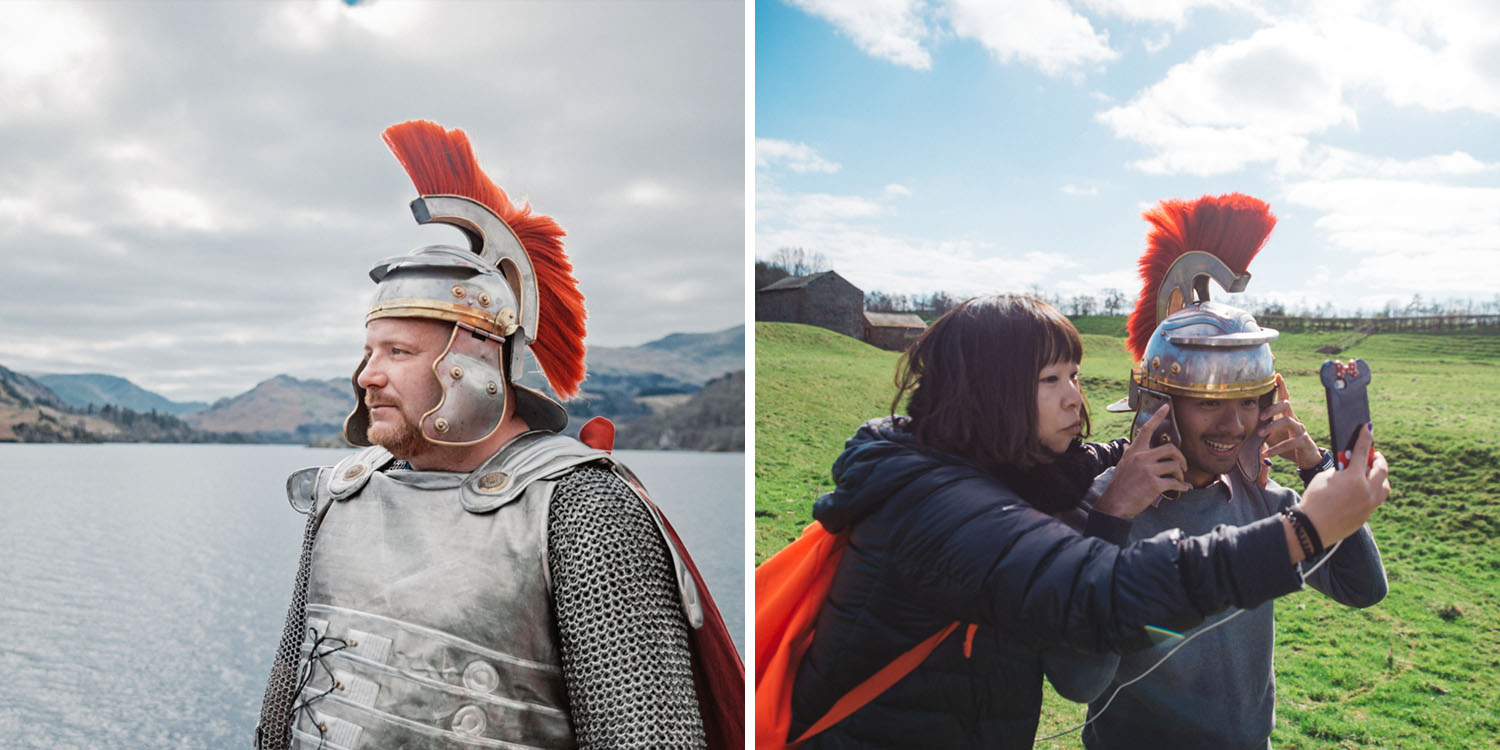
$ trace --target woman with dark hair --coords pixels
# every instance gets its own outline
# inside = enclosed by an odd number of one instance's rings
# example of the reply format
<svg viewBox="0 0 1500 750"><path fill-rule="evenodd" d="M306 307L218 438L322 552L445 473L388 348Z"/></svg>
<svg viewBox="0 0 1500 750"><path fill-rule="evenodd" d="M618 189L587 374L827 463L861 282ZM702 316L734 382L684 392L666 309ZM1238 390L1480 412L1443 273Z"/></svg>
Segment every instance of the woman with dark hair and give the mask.
<svg viewBox="0 0 1500 750"><path fill-rule="evenodd" d="M952 622L963 623L908 674L859 709L803 744L808 748L1029 748L1038 722L1044 669L1066 696L1082 652L1101 654L1149 647L1148 625L1182 631L1227 606L1249 607L1300 588L1301 549L1288 522L1278 517L1189 539L1171 531L1123 548L1097 537L1117 539L1119 527L1167 490L1184 490L1182 456L1173 445L1083 444L1090 422L1077 377L1083 344L1071 322L1048 304L1029 297L1006 295L968 300L941 317L901 358L892 413L908 395L907 415L872 420L860 428L832 467L838 489L816 501L814 516L830 533L849 532L847 544L794 683L790 739L799 737L857 685ZM1383 457L1368 472L1346 472L1308 488L1303 508L1317 508L1317 530L1328 545L1356 531L1389 491ZM1116 463L1115 476L1103 497L1088 497L1094 475ZM1148 435L1164 416L1164 409L1142 431Z"/></svg>

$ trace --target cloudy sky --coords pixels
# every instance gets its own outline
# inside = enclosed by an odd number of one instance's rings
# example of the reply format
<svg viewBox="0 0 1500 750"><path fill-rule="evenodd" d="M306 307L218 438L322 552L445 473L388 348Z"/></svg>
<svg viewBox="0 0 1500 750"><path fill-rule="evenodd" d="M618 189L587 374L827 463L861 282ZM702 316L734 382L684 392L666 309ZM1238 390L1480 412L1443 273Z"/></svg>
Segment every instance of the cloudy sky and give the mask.
<svg viewBox="0 0 1500 750"><path fill-rule="evenodd" d="M376 260L426 244L463 242L455 229L416 226L407 207L414 189L379 137L388 124L422 117L468 131L482 165L499 184L561 222L589 307L590 344L626 347L679 331L712 331L743 323L745 208L745 8L734 2L404 3L375 0L350 6L340 2L234 3L6 3L0 32L0 364L25 372L108 372L178 400L211 400L240 392L277 373L319 378L348 376L359 358L364 308L374 287L365 274Z"/></svg>
<svg viewBox="0 0 1500 750"><path fill-rule="evenodd" d="M1394 301L1466 298L1500 304L1500 5L1484 0L1304 3L1251 0L1018 0L998 4L973 0L757 0L755 8L756 256L767 259L781 246L818 251L858 287L896 292L1042 290L1068 296L1118 288L1132 298L1140 291L1133 265L1144 247L1143 209L1164 198L1242 191L1268 201L1281 221L1254 264L1248 296L1299 306L1375 311Z"/></svg>

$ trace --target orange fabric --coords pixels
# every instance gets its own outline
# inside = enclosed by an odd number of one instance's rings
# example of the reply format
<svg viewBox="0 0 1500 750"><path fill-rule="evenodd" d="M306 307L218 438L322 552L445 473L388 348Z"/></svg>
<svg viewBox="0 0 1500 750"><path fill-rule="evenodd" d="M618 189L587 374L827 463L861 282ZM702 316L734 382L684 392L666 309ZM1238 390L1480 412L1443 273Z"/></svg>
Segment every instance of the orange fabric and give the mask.
<svg viewBox="0 0 1500 750"><path fill-rule="evenodd" d="M970 623L967 628L963 648L963 652L966 659L972 658L972 651L974 638L977 630L977 624Z"/></svg>
<svg viewBox="0 0 1500 750"><path fill-rule="evenodd" d="M901 655L839 699L825 715L792 743L794 747L837 723L871 701L912 671L959 625L959 621L955 621L930 637Z"/></svg>
<svg viewBox="0 0 1500 750"><path fill-rule="evenodd" d="M756 749L785 747L791 720L791 696L797 668L811 640L818 612L826 597L848 534L831 535L816 521L805 528L802 536L755 569L755 745Z"/></svg>
<svg viewBox="0 0 1500 750"><path fill-rule="evenodd" d="M766 750L794 747L835 724L868 703L913 670L960 624L956 621L911 649L837 700L832 708L794 742L787 741L791 720L791 697L797 670L813 636L817 616L827 594L847 540L847 532L831 535L816 521L805 528L802 536L755 569L755 749Z"/></svg>

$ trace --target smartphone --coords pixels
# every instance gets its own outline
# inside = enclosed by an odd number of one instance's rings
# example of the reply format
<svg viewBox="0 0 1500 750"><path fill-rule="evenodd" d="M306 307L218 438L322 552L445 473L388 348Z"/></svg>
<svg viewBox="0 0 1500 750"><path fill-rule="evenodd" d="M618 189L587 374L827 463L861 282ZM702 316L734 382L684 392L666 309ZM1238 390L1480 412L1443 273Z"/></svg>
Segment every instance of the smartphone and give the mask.
<svg viewBox="0 0 1500 750"><path fill-rule="evenodd" d="M1169 443L1181 447L1180 434L1175 424L1171 407L1171 398L1168 394L1142 387L1136 387L1137 409L1130 431L1132 441L1136 440L1139 432L1161 406L1165 404L1169 407L1164 419L1147 438L1149 447L1155 447ZM1175 500L1179 495L1178 491L1168 490L1161 496L1168 500Z"/></svg>
<svg viewBox="0 0 1500 750"><path fill-rule="evenodd" d="M1168 405L1168 411L1164 419L1150 436L1147 444L1150 448L1169 443L1180 446L1180 435L1176 427L1170 406L1171 398L1168 394L1142 387L1137 387L1138 408L1130 432L1131 441L1136 440L1138 433L1163 404Z"/></svg>
<svg viewBox="0 0 1500 750"><path fill-rule="evenodd" d="M1371 421L1367 388L1371 378L1370 368L1363 359L1354 359L1346 363L1330 360L1325 361L1320 370L1320 377L1325 388L1330 431L1331 447L1338 469L1344 469L1352 460L1352 450L1361 429ZM1367 464L1373 462L1373 445L1367 458Z"/></svg>

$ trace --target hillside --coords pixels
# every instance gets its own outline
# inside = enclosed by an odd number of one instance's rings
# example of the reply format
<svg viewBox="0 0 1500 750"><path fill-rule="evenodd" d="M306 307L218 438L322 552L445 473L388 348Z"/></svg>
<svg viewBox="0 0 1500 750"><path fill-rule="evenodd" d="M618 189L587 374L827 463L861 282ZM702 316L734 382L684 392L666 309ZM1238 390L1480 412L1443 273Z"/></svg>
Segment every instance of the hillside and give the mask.
<svg viewBox="0 0 1500 750"><path fill-rule="evenodd" d="M197 429L215 432L268 433L282 433L312 440L341 432L343 422L354 406L353 390L346 379L304 380L285 375L279 375L260 383L250 390L234 397L221 399L206 409L188 415L183 419Z"/></svg>
<svg viewBox="0 0 1500 750"><path fill-rule="evenodd" d="M248 391L210 404L173 402L117 376L103 374L26 376L6 370L0 380L15 393L0 395L0 440L98 441L103 440L184 441L331 442L339 445L343 421L354 405L354 396L347 377L313 381L282 374L262 382ZM638 421L643 440L660 445L702 446L711 450L743 449L743 385L738 406L732 408L711 393L696 408L696 420L716 425L721 416L738 420L739 448L725 448L737 439L716 428L698 430L680 426L664 437L663 405L680 406L708 383L744 367L744 325L709 333L676 333L635 347L589 347L588 376L576 397L564 403L572 421L571 433L593 416L605 416L621 426ZM529 357L523 384L551 393L538 366ZM28 412L33 401L44 408ZM184 415L181 423L170 415Z"/></svg>
<svg viewBox="0 0 1500 750"><path fill-rule="evenodd" d="M89 415L73 414L57 395L36 379L0 366L0 442L55 442L94 441L119 433L119 428L104 419Z"/></svg>
<svg viewBox="0 0 1500 750"><path fill-rule="evenodd" d="M1500 407L1500 336L1465 331L1423 334L1375 334L1351 343L1339 357L1363 357L1372 367L1371 401L1378 445L1392 463L1392 495L1371 520L1391 580L1388 599L1368 610L1348 610L1313 592L1282 599L1277 609L1277 747L1489 747L1500 733L1500 547L1493 543L1500 529ZM888 413L896 356L814 327L759 322L756 326L756 561L762 560L792 538L809 522L812 500L832 488L828 470L843 441L864 418ZM1286 334L1273 345L1299 415L1317 441L1327 443L1327 422L1317 369L1326 357L1315 350L1340 338L1338 334ZM1084 384L1098 440L1121 435L1127 415L1107 415L1101 407L1124 394L1129 365L1121 336L1085 332ZM1063 701L1049 690L1040 735L1061 732L1083 721L1083 707ZM1301 487L1286 463L1278 463L1273 476L1284 485ZM1103 320L1080 327L1087 331L1114 330ZM1079 747L1076 734L1050 746Z"/></svg>
<svg viewBox="0 0 1500 750"><path fill-rule="evenodd" d="M92 406L96 408L112 405L143 413L156 412L178 416L202 409L209 405L204 402L175 402L149 391L124 378L112 375L94 373L90 374L46 374L37 376L37 380L46 386L69 406L82 409Z"/></svg>
<svg viewBox="0 0 1500 750"><path fill-rule="evenodd" d="M623 449L727 451L745 451L745 371L739 370L711 381L680 403L664 410L620 426L616 446Z"/></svg>
<svg viewBox="0 0 1500 750"><path fill-rule="evenodd" d="M589 375L583 386L585 390L595 392L611 390L611 386L631 377L658 377L660 382L641 386L646 389L664 389L686 385L688 391L695 390L709 381L732 371L744 369L745 327L741 325L712 333L677 333L634 347L589 347L587 353Z"/></svg>
<svg viewBox="0 0 1500 750"><path fill-rule="evenodd" d="M0 366L0 442L202 442L214 437L197 432L172 415L156 412L139 412L109 404L97 409L91 406L81 409L70 406L39 381Z"/></svg>

